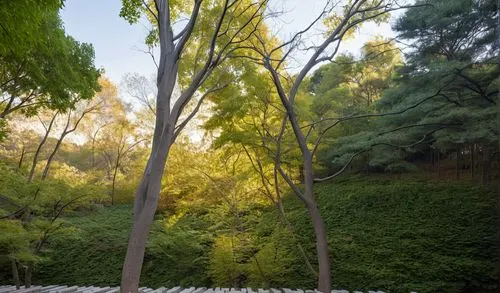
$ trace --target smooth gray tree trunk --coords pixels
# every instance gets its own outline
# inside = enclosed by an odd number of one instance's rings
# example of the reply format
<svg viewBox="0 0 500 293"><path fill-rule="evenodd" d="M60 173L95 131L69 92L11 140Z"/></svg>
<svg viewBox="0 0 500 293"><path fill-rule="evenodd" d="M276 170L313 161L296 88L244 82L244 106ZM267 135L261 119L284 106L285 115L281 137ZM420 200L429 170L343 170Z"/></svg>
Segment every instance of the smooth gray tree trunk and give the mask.
<svg viewBox="0 0 500 293"><path fill-rule="evenodd" d="M304 176L304 196L307 209L311 218L316 240L316 248L318 263L318 290L322 292L331 292L331 271L328 246L328 241L326 229L324 221L321 215L315 198L313 189L314 181L314 177L312 157L310 153L303 154Z"/></svg>

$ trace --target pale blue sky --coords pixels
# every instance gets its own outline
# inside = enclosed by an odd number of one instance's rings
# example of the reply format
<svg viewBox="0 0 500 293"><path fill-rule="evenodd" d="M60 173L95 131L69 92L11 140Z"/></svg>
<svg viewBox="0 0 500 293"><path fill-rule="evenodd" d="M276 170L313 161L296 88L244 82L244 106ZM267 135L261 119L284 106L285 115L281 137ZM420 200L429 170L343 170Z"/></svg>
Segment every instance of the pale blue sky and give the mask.
<svg viewBox="0 0 500 293"><path fill-rule="evenodd" d="M95 62L96 66L104 68L108 77L118 85L125 73L136 72L148 76L155 73L155 66L150 56L141 51L146 48L143 41L147 31L147 23L131 25L119 16L121 5L121 0L67 0L61 14L67 33L71 35L80 41L93 44L96 56ZM274 0L273 7L282 8L287 12L279 23L272 24L273 30L278 32L279 36L284 38L303 28L309 22L316 17L323 7L325 0ZM341 49L356 53L363 43L377 35L388 37L394 36L389 25L377 26L369 23L361 31L357 39L346 42ZM305 58L299 54L298 59Z"/></svg>

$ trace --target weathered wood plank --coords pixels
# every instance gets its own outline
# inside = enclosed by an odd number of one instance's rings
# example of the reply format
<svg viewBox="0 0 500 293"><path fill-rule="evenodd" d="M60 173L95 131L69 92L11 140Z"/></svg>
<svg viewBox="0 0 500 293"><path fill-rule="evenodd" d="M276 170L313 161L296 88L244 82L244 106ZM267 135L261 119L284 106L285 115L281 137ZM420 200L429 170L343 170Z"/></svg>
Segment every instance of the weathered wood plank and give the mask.
<svg viewBox="0 0 500 293"><path fill-rule="evenodd" d="M190 287L190 288L183 289L183 290L179 292L181 293L193 293L191 292L195 291L196 288L194 287Z"/></svg>
<svg viewBox="0 0 500 293"><path fill-rule="evenodd" d="M90 293L98 287L91 286L87 288L82 292L85 293Z"/></svg>
<svg viewBox="0 0 500 293"><path fill-rule="evenodd" d="M207 288L203 287L201 287L196 289L191 293L201 293L205 292Z"/></svg>
<svg viewBox="0 0 500 293"><path fill-rule="evenodd" d="M83 287L79 287L76 292L79 293L81 293L86 292L95 288L97 287L91 286L81 286Z"/></svg>
<svg viewBox="0 0 500 293"><path fill-rule="evenodd" d="M78 288L78 286L73 286L59 290L59 293L66 293L75 292Z"/></svg>
<svg viewBox="0 0 500 293"><path fill-rule="evenodd" d="M90 292L93 293L104 293L110 289L110 288L108 285L107 287L97 288L94 289Z"/></svg>
<svg viewBox="0 0 500 293"><path fill-rule="evenodd" d="M64 285L57 287L52 289L47 292L51 293L57 293L64 289L69 288L68 286Z"/></svg>
<svg viewBox="0 0 500 293"><path fill-rule="evenodd" d="M178 293L183 290L182 289L181 287L175 287L173 288L172 288L166 291L166 293Z"/></svg>
<svg viewBox="0 0 500 293"><path fill-rule="evenodd" d="M49 286L43 286L41 290L41 293L44 293L49 291L54 288L58 287L60 285L51 285Z"/></svg>
<svg viewBox="0 0 500 293"><path fill-rule="evenodd" d="M162 293L168 290L169 289L165 287L162 287L158 288L151 293Z"/></svg>
<svg viewBox="0 0 500 293"><path fill-rule="evenodd" d="M107 293L115 293L119 292L119 287L115 287L111 288L111 290L104 292Z"/></svg>
<svg viewBox="0 0 500 293"><path fill-rule="evenodd" d="M46 289L48 290L43 289L42 292L42 293L51 292L56 292L54 291L60 290L68 287L64 285L60 285L50 288Z"/></svg>

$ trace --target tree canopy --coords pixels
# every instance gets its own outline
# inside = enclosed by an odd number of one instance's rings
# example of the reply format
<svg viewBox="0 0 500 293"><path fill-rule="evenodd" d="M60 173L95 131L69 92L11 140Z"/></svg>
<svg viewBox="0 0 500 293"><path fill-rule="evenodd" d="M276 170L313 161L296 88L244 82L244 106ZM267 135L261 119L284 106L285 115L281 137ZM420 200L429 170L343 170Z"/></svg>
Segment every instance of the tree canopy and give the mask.
<svg viewBox="0 0 500 293"><path fill-rule="evenodd" d="M44 2L28 0L21 1L7 1L0 7L0 15L2 22L0 49L0 88L1 92L0 109L0 118L4 119L14 112L19 111L28 115L34 115L39 109L46 108L62 110L72 108L75 102L80 99L90 99L99 88L97 81L101 71L94 66L94 50L91 44L79 42L65 33L63 25L58 13L63 3L59 0Z"/></svg>

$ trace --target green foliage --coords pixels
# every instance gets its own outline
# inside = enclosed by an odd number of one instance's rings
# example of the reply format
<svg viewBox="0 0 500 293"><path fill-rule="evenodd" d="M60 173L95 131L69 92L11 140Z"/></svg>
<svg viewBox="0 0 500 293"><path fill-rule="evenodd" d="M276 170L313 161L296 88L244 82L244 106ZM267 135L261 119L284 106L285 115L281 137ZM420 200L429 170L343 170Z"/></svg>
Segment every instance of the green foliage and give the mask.
<svg viewBox="0 0 500 293"><path fill-rule="evenodd" d="M61 235L71 234L74 230L60 217L79 208L85 208L93 201L98 200L102 194L102 189L89 183L81 172L64 164L60 164L56 167L53 178L49 180L30 182L22 175L4 164L0 164L0 200L2 204L0 210L0 232L0 263L5 264L7 259L14 260L24 266L36 267L46 260L41 254L45 249L46 242L52 238Z"/></svg>
<svg viewBox="0 0 500 293"><path fill-rule="evenodd" d="M215 284L219 284L230 287L242 287L242 283L245 273L245 265L239 262L238 252L241 248L242 244L239 238L232 236L228 236L222 235L216 239L210 256L210 262L209 273Z"/></svg>
<svg viewBox="0 0 500 293"><path fill-rule="evenodd" d="M39 269L38 273L34 275L34 282L42 284L55 284L60 283L106 285L114 285L119 283L120 274L122 262L125 254L127 237L131 222L130 207L123 206L119 208L111 207L105 210L101 209L85 216L67 218L67 221L76 228L74 233L54 237L49 243L49 248L44 255L47 260Z"/></svg>
<svg viewBox="0 0 500 293"><path fill-rule="evenodd" d="M252 258L248 266L248 286L260 288L278 288L286 285L290 286L293 282L290 277L297 273L297 268L300 273L300 268L294 265L297 261L293 243L289 243L293 236L286 230L281 225L277 225L270 238L258 239L259 245L258 252ZM312 275L308 277L314 278Z"/></svg>
<svg viewBox="0 0 500 293"><path fill-rule="evenodd" d="M495 288L499 275L496 264L499 260L496 228L498 221L496 191L465 184L429 182L422 180L396 180L385 177L360 177L317 186L317 196L328 231L335 288L366 291L379 289L391 292L459 292L466 288ZM242 220L252 218L258 211L262 212L252 230L230 236L225 229L220 230L210 214L221 212L211 208L192 207L175 221L171 221L173 215L158 215L148 245L141 284L145 286L232 286L315 288L315 278L307 270L289 233L282 225L274 207L260 208L250 213L242 213ZM74 233L55 236L51 241L36 276L37 283L46 284L53 283L115 285L119 283L121 263L124 256L131 217L129 206L116 206L83 213L66 219L74 228ZM295 227L298 237L314 265L314 237L309 219L300 202L292 196L285 199L288 217Z"/></svg>
<svg viewBox="0 0 500 293"><path fill-rule="evenodd" d="M358 156L357 161L369 166L376 166L378 170L409 170L409 164L401 165L409 154L428 154L432 148L445 155L458 150L456 146L478 144L486 156L490 156L488 149L496 149L498 145L497 109L498 99L498 78L500 71L498 64L498 48L492 36L496 27L493 20L497 12L494 1L456 1L440 0L438 1L416 1L427 6L411 8L399 19L395 27L401 37L415 43L414 49L406 55L407 63L403 66L397 66L391 80L387 81L380 99L372 110L376 114L391 114L381 118L362 119L343 122L342 127L348 124L347 131L339 129L328 136L327 145L319 154L319 161L328 168L336 170L340 167L339 162L346 162L356 153L370 150L371 159L367 160L362 156ZM321 80L320 84L327 84L338 79L334 76L325 81L313 76L314 81ZM390 155L399 150L404 151L397 158ZM316 75L320 77L324 74L325 70L318 70ZM315 90L322 88L316 84ZM340 108L332 103L334 109Z"/></svg>
<svg viewBox="0 0 500 293"><path fill-rule="evenodd" d="M39 259L34 255L33 255L30 249L30 241L32 241L35 235L29 233L23 226L21 221L15 220L4 220L0 222L0 232L3 234L0 238L0 247L1 255L0 257L4 258L13 259L19 262L37 261ZM5 259L2 259L2 263L5 263Z"/></svg>
<svg viewBox="0 0 500 293"><path fill-rule="evenodd" d="M0 7L0 16L2 23L0 46L0 93L4 98L0 104L0 117L4 118L13 112L20 111L29 116L35 114L41 108L65 110L73 107L76 100L83 99L90 99L99 88L97 80L101 72L94 65L94 51L92 45L78 42L70 36L66 35L60 18L58 14L62 1L54 0L44 2L29 0L8 1Z"/></svg>
<svg viewBox="0 0 500 293"><path fill-rule="evenodd" d="M425 6L414 9L410 9L397 21L395 28L403 39L417 40L414 53L415 57L427 64L433 61L429 56L442 56L449 60L469 60L486 52L494 56L498 48L498 43L495 44L498 12L498 2L493 0L418 0L415 4Z"/></svg>
<svg viewBox="0 0 500 293"><path fill-rule="evenodd" d="M209 261L209 250L213 240L211 234L206 231L207 227L207 223L202 221L199 217L192 217L186 216L173 225L169 225L167 219L156 221L147 249L146 257L142 281L154 287L164 286L169 287L182 286L186 287L193 286L203 286L208 287L211 283L206 271Z"/></svg>
<svg viewBox="0 0 500 293"><path fill-rule="evenodd" d="M74 233L54 237L50 243L49 248L44 256L47 260L40 268L39 273L35 275L36 282L43 284L55 283L76 284L90 284L103 286L114 285L119 285L121 276L122 262L125 256L131 220L130 206L116 206L99 209L93 212L87 212L66 219L75 229ZM209 286L208 277L205 270L208 262L208 248L211 242L210 235L204 232L207 226L200 226L200 220L195 218L190 221L186 219L172 227L166 228L164 221L160 220L155 222L146 252L141 283L151 287L170 286Z"/></svg>
<svg viewBox="0 0 500 293"><path fill-rule="evenodd" d="M422 181L395 181L390 179L362 177L341 182L321 185L317 187L318 200L328 231L334 280L334 287L353 290L384 289L390 292L458 292L469 286L487 288L495 285L499 277L499 273L495 264L499 259L496 227L498 220L496 194L494 190L487 190L465 184L451 184ZM306 235L310 240L313 236L307 216L300 208L300 202L289 202L290 218L301 235ZM309 240L309 247L312 252L313 242Z"/></svg>

